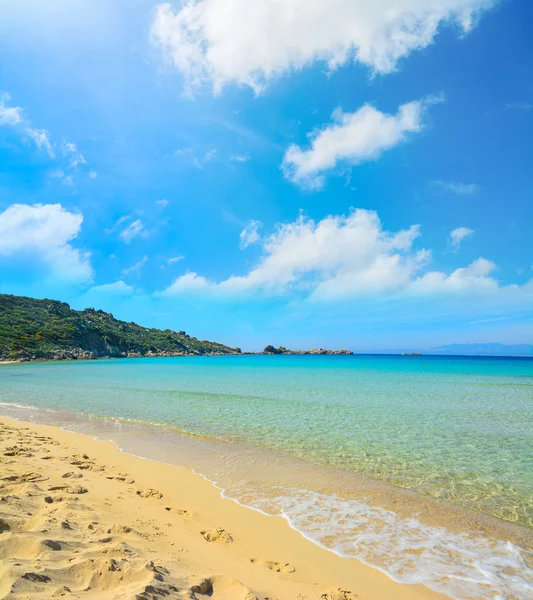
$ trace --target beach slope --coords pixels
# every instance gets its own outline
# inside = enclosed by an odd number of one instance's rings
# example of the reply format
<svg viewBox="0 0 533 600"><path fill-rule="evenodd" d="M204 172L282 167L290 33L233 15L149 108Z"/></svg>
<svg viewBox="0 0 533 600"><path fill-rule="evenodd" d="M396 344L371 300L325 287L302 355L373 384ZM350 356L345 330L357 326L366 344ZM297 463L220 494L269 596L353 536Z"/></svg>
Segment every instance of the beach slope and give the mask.
<svg viewBox="0 0 533 600"><path fill-rule="evenodd" d="M344 559L307 541L281 518L269 517L222 498L218 489L203 478L183 468L149 461L120 452L114 444L51 427L19 422L1 417L0 425L0 598L20 599L61 598L136 599L208 598L243 600L263 599L380 600L430 600L444 597L423 586L398 585L380 572L352 559Z"/></svg>

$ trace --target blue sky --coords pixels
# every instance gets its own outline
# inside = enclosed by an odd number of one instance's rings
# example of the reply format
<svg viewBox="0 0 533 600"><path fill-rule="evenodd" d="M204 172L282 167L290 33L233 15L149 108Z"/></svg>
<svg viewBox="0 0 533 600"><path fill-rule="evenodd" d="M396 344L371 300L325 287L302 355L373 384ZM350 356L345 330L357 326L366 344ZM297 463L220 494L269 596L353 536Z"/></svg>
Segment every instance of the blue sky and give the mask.
<svg viewBox="0 0 533 600"><path fill-rule="evenodd" d="M526 0L356 0L256 0L201 0L169 4L146 0L49 0L0 2L0 292L63 299L76 308L94 306L143 325L186 330L192 334L255 350L269 343L297 346L346 347L357 350L436 346L456 342L531 343L533 295L533 46L528 25L533 20L533 7Z"/></svg>

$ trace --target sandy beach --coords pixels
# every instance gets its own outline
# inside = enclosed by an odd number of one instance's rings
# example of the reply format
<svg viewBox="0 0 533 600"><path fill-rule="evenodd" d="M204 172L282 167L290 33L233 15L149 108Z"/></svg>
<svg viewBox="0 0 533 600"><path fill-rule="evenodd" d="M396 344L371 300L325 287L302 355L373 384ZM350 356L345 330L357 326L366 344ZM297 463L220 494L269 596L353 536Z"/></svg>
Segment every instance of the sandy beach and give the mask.
<svg viewBox="0 0 533 600"><path fill-rule="evenodd" d="M445 597L423 586L398 585L382 573L354 559L342 558L309 542L282 519L267 516L222 498L218 489L209 482L187 469L146 460L120 452L114 444L52 427L19 422L2 416L0 420L0 598L94 598L117 599L200 598L251 599L398 600L436 599Z"/></svg>

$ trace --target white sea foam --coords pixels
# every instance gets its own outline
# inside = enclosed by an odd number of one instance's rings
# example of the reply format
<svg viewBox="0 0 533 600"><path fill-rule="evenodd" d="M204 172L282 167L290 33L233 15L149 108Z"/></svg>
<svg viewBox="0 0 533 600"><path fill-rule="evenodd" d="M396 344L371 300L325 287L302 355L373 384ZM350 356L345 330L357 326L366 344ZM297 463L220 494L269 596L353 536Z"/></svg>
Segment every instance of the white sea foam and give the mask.
<svg viewBox="0 0 533 600"><path fill-rule="evenodd" d="M268 504L270 511L274 505L292 527L316 543L346 557L355 557L370 565L377 567L398 582L425 585L459 600L475 598L486 600L523 600L533 597L533 554L508 541L492 540L469 533L453 533L441 527L431 527L414 518L403 518L394 512L353 500L296 489L283 489L276 498L265 501L255 500L254 505L258 507Z"/></svg>
<svg viewBox="0 0 533 600"><path fill-rule="evenodd" d="M0 406L2 406L21 409L28 410L35 410L39 408L29 405L23 405L15 403L4 402L0 402Z"/></svg>

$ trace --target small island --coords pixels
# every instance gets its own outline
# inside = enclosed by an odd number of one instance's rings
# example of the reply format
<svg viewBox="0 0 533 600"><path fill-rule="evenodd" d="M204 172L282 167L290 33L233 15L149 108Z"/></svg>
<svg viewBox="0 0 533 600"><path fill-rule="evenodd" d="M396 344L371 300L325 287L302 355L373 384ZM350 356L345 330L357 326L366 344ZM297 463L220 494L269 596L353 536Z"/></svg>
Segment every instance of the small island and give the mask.
<svg viewBox="0 0 533 600"><path fill-rule="evenodd" d="M319 349L315 348L308 350L291 350L281 346L277 348L268 344L260 354L273 355L353 355L353 352L346 349L342 349L328 350L320 348Z"/></svg>

